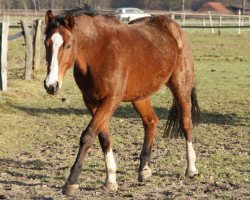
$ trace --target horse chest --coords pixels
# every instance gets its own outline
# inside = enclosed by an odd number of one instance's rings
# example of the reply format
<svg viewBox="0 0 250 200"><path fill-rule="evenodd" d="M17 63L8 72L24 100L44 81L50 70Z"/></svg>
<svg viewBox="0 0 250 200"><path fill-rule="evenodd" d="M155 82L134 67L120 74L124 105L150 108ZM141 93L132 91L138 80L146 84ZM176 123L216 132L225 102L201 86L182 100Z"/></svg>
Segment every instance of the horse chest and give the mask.
<svg viewBox="0 0 250 200"><path fill-rule="evenodd" d="M117 86L117 85L110 77L103 75L95 76L91 75L88 73L84 74L75 72L74 74L75 80L79 88L83 94L84 98L91 102L96 103L98 102L107 96L112 95L115 93Z"/></svg>

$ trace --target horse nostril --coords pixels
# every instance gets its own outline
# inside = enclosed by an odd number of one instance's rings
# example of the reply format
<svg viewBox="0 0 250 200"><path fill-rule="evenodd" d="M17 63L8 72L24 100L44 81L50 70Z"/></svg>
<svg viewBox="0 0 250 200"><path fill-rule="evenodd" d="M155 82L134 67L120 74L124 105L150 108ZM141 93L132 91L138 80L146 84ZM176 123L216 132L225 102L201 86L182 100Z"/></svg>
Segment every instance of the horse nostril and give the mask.
<svg viewBox="0 0 250 200"><path fill-rule="evenodd" d="M55 88L54 86L50 85L48 89L49 89L50 93L50 94L54 94Z"/></svg>
<svg viewBox="0 0 250 200"><path fill-rule="evenodd" d="M57 93L59 89L59 85L58 80L56 83L48 85L46 83L46 79L44 82L44 87L46 90L48 94L56 94Z"/></svg>

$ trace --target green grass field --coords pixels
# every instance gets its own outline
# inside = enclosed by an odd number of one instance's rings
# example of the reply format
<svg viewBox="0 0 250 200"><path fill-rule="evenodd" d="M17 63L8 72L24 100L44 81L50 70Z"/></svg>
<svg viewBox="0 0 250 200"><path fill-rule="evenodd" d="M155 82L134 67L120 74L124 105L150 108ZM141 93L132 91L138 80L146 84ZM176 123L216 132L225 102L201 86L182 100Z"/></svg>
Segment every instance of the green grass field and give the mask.
<svg viewBox="0 0 250 200"><path fill-rule="evenodd" d="M250 34L244 33L239 36L235 33L226 32L219 35L195 31L188 31L188 36L194 53L196 69L196 81L198 97L201 109L201 124L194 129L194 143L197 156L197 166L201 174L193 179L184 178L185 164L185 144L183 139L171 140L163 139L162 135L164 126L172 100L170 92L164 87L152 97L155 110L159 118L158 133L152 154L152 161L153 175L147 183L137 183L137 174L140 152L143 140L143 130L140 118L129 103L123 103L115 113L110 124L110 128L114 143L114 152L118 167L117 178L120 190L116 193L111 193L103 189L103 184L105 180L105 168L102 153L97 140L95 142L86 159L80 181L80 190L74 199L250 199L250 182L249 135L250 97L249 92L250 80ZM72 70L67 73L60 94L56 96L48 96L43 87L43 81L45 77L45 69L34 72L33 81L23 81L24 54L21 40L9 43L9 74L8 91L0 93L0 197L8 199L68 199L61 194L61 189L72 165L78 150L78 142L81 132L91 119L72 76ZM67 101L62 101L63 97Z"/></svg>

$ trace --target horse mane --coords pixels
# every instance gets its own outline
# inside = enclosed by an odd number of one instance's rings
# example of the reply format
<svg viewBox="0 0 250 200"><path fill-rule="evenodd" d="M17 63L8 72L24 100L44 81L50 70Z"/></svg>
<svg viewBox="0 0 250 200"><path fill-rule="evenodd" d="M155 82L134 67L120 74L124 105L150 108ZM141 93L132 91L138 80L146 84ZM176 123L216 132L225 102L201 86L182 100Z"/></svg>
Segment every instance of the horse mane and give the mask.
<svg viewBox="0 0 250 200"><path fill-rule="evenodd" d="M76 17L84 15L87 15L92 17L94 16L101 15L98 10L94 9L90 6L86 4L85 3L83 7L77 7L70 9L63 10L62 12L55 17L55 21L54 19L50 24L49 23L45 30L45 34L48 34L52 29L57 28L61 25L65 24L64 23L63 19L68 13L74 15L72 16ZM120 21L112 14L105 14L101 16L103 16L109 20L117 24L120 24Z"/></svg>
<svg viewBox="0 0 250 200"><path fill-rule="evenodd" d="M94 16L99 15L99 11L95 9L94 9L90 6L88 4L84 4L84 6L82 7L77 7L67 10L65 10L59 15L64 16L68 13L72 14L75 17L80 16L85 14L90 16Z"/></svg>
<svg viewBox="0 0 250 200"><path fill-rule="evenodd" d="M82 7L76 7L72 9L68 10L64 10L63 13L59 14L62 16L66 16L67 13L69 13L73 15L75 17L77 17L83 15L87 15L92 17L94 16L101 15L109 20L110 20L118 24L119 23L120 25L120 21L111 13L112 14L100 14L99 10L94 9L90 6L88 4L84 4L84 6Z"/></svg>

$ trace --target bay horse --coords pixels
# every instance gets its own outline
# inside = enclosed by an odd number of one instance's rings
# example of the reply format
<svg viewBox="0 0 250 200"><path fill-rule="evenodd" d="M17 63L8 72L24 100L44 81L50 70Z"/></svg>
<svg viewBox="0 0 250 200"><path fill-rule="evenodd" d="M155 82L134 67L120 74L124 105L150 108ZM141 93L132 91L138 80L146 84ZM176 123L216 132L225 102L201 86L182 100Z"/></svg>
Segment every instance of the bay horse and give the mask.
<svg viewBox="0 0 250 200"><path fill-rule="evenodd" d="M109 189L114 191L118 189L116 181L116 165L112 150L112 143L108 123L114 112L121 102L131 102L135 109L139 114L142 120L145 132L143 145L140 158L138 181L146 181L152 174L150 163L150 156L156 132L156 127L158 119L151 105L150 96L161 88L165 84L171 91L174 98L165 132L172 137L184 134L186 142L186 157L187 163L186 176L192 177L198 173L195 163L196 157L192 142L192 136L193 122L199 111L195 89L193 56L184 32L176 22L167 16L155 16L138 19L128 24L121 23L113 16L97 14L88 9L73 9L54 16L51 10L47 11L45 18L46 27L44 44L46 49L47 75L44 84L46 92L53 95L57 94L62 85L62 80L67 70L74 65L74 77L77 84L82 93L84 103L92 115L92 118L85 130L81 133L79 151L63 190L63 194L74 195L79 187L78 178L82 170L82 163L88 151L97 135L104 155L106 170L106 179L105 186Z"/></svg>

